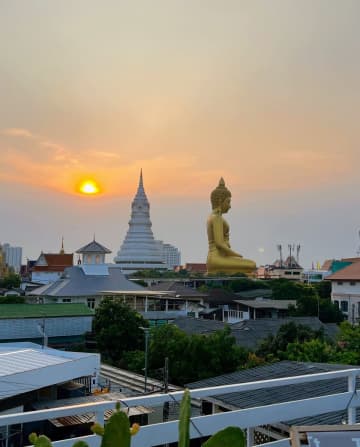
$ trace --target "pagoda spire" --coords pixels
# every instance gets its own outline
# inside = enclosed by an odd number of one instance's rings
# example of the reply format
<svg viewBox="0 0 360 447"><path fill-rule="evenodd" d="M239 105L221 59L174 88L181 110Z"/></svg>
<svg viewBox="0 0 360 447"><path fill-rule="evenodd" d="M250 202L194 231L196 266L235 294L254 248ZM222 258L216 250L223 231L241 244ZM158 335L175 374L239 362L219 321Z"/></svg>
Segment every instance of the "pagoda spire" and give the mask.
<svg viewBox="0 0 360 447"><path fill-rule="evenodd" d="M150 217L150 205L146 195L143 183L143 174L141 168L137 191L131 205L131 214L128 231L117 255L114 260L116 264L120 264L124 270L130 271L134 271L146 269L164 269L165 265L162 259L162 254L160 250L159 245L155 240L151 229L152 225Z"/></svg>

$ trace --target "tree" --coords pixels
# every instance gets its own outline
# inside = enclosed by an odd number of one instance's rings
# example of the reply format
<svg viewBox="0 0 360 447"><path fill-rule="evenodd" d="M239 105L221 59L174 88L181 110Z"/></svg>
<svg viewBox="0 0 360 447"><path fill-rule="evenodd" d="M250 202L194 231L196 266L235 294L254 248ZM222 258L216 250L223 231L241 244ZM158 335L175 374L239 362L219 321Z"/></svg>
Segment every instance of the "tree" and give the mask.
<svg viewBox="0 0 360 447"><path fill-rule="evenodd" d="M21 277L17 274L13 273L9 273L9 274L0 279L0 287L8 289L17 288L20 286L21 281Z"/></svg>
<svg viewBox="0 0 360 447"><path fill-rule="evenodd" d="M287 349L289 344L292 343L303 344L304 342L316 339L324 342L324 334L322 329L318 330L313 330L307 326L293 323L295 322L292 322L282 325L275 336L271 335L266 338L261 344L256 354L269 360L283 360L288 358Z"/></svg>
<svg viewBox="0 0 360 447"><path fill-rule="evenodd" d="M115 299L108 298L103 300L96 310L93 325L93 329L98 348L101 353L113 363L119 362L122 358L125 351L142 350L144 346L144 332L140 327L147 327L148 323L143 317L128 306Z"/></svg>
<svg viewBox="0 0 360 447"><path fill-rule="evenodd" d="M153 329L150 340L150 354L149 356L150 368L154 370L163 367L165 358L169 358L169 371L170 381L180 385L233 371L247 362L247 352L235 344L235 339L231 336L231 332L229 327L208 335L188 335L173 325L165 325Z"/></svg>

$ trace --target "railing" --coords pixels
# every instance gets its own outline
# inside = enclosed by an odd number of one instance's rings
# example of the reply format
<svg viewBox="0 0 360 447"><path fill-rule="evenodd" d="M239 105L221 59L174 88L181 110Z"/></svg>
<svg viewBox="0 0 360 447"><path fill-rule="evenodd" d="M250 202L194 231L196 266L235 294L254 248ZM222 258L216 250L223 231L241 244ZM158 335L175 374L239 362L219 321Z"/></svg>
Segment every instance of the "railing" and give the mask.
<svg viewBox="0 0 360 447"><path fill-rule="evenodd" d="M348 388L346 392L270 405L232 411L205 416L192 417L193 423L190 427L190 438L198 438L202 436L208 436L229 425L236 426L245 429L250 433L252 428L282 421L336 411L347 410L348 423L353 425L356 421L356 407L360 406L360 401L356 391L356 377L360 375L360 369L350 369L323 373L229 385L191 390L191 398L201 398L229 393L247 391L340 378L348 378ZM104 411L115 408L115 402L100 402L79 405L0 416L0 427L81 414L94 413L97 421L102 424L104 423ZM178 433L178 421L172 421L143 426L139 432L132 440L132 447L147 447L161 445L177 441ZM127 398L122 400L123 405L131 407L136 405L153 406L158 406L169 400L181 401L182 391L166 394L156 394ZM53 442L55 447L70 447L78 440L83 439L92 447L99 447L99 437L93 435ZM286 447L290 445L288 439L263 444L264 447Z"/></svg>

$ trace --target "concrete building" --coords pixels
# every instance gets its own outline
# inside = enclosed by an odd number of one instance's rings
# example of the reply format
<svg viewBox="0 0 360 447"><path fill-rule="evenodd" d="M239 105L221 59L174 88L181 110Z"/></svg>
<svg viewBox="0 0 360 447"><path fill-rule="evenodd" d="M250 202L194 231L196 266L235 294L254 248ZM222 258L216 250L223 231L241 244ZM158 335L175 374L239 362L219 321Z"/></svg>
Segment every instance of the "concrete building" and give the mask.
<svg viewBox="0 0 360 447"><path fill-rule="evenodd" d="M5 256L5 261L8 267L14 270L16 272L14 273L19 273L21 268L22 260L22 248L20 247L13 247L9 245L11 244L5 243L1 246L3 247L3 252Z"/></svg>
<svg viewBox="0 0 360 447"><path fill-rule="evenodd" d="M137 191L131 207L131 216L127 233L123 243L114 259L115 263L120 266L124 273L132 273L139 270L150 269L158 269L163 270L167 268L166 264L163 261L163 256L158 244L154 238L152 230L152 224L150 218L150 205L144 190L142 172L141 172Z"/></svg>

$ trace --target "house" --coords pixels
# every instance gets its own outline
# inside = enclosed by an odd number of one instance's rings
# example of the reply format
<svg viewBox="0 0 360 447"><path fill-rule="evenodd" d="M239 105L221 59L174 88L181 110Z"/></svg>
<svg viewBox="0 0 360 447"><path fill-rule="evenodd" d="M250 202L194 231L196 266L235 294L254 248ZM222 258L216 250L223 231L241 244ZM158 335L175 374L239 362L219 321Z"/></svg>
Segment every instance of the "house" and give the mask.
<svg viewBox="0 0 360 447"><path fill-rule="evenodd" d="M201 399L202 415L256 407L272 406L284 402L301 400L311 397L328 395L330 390L334 393L346 392L348 385L346 376L327 380L315 381L306 383L285 385L277 387L247 391L234 392ZM273 364L257 367L207 379L188 384L188 388L193 389L252 382L256 381L298 376L350 369L354 367L348 365L326 364L310 362L281 361ZM254 427L253 437L256 444L288 438L291 425L342 424L346 417L346 411L331 411L314 416L308 416L295 419L283 420L263 426ZM360 422L359 412L356 417L356 422Z"/></svg>
<svg viewBox="0 0 360 447"><path fill-rule="evenodd" d="M174 281L169 282L162 282L149 286L148 290L155 292L158 291L164 292L168 291L176 298L169 301L166 310L186 310L186 315L195 317L199 317L199 313L205 308L204 302L209 294L201 292L191 287L186 286L180 282Z"/></svg>
<svg viewBox="0 0 360 447"><path fill-rule="evenodd" d="M31 281L36 283L45 284L58 280L61 276L65 269L73 265L73 254L67 254L62 250L58 253L41 253L31 269Z"/></svg>
<svg viewBox="0 0 360 447"><path fill-rule="evenodd" d="M83 304L2 304L0 311L0 342L21 341L31 341L37 343L43 343L53 345L61 345L83 341L85 333L91 331L94 312Z"/></svg>
<svg viewBox="0 0 360 447"><path fill-rule="evenodd" d="M360 262L356 261L328 276L326 279L331 281L331 299L341 310L351 324L358 324L360 320Z"/></svg>
<svg viewBox="0 0 360 447"><path fill-rule="evenodd" d="M290 306L296 306L296 300L276 300L261 298L257 298L254 300L233 300L237 307L237 312L242 313L243 320L253 319L270 318L285 318L288 314L288 310Z"/></svg>

